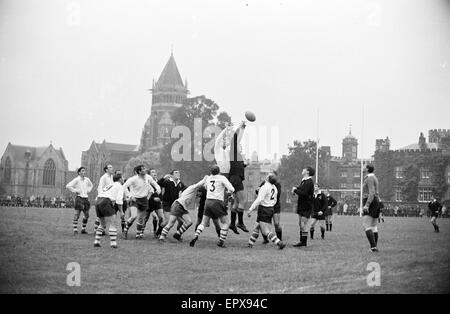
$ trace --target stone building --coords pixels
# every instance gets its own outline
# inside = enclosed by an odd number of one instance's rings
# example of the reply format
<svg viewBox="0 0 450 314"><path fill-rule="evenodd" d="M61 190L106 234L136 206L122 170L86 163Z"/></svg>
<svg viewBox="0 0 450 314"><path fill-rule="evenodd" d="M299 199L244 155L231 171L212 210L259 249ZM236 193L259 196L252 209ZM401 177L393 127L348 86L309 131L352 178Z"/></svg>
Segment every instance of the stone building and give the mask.
<svg viewBox="0 0 450 314"><path fill-rule="evenodd" d="M37 147L16 145L9 143L1 159L0 168L0 184L2 194L19 196L23 198L27 198L31 196L60 197L67 196L67 192L65 188L66 183L72 179L76 174L72 171L68 171L68 162L61 147L57 150L51 143L49 146Z"/></svg>
<svg viewBox="0 0 450 314"><path fill-rule="evenodd" d="M257 153L253 151L251 158L247 160L248 165L245 169L245 173L244 190L247 195L247 209L256 198L255 190L259 187L260 183L264 181L268 174L272 171L277 169L279 165L279 161L275 155L273 160L265 159L260 161Z"/></svg>
<svg viewBox="0 0 450 314"><path fill-rule="evenodd" d="M82 166L86 167L88 176L94 184L95 188L97 186L100 178L103 174L103 167L110 163L116 170L120 170L125 174L125 168L129 160L139 154L137 145L129 144L110 143L105 141L101 143L92 142L88 150L82 152L81 161ZM96 194L96 189L94 189L95 194Z"/></svg>
<svg viewBox="0 0 450 314"><path fill-rule="evenodd" d="M429 202L432 197L436 197L442 201L446 202L450 202L450 130L439 130L429 130L428 135L428 143L423 133L421 133L417 142L395 150L390 150L389 143L384 146L377 145L383 140L377 140L375 155L375 165L380 182L380 193L382 198L389 202L417 204Z"/></svg>
<svg viewBox="0 0 450 314"><path fill-rule="evenodd" d="M187 81L183 82L174 58L172 53L156 83L153 80L153 85L151 90L152 96L151 113L145 124L143 129L140 143L139 152L142 153L149 151L159 151L165 145L170 142L171 133L174 126L171 115L175 110L181 107L186 100L189 93L187 86Z"/></svg>
<svg viewBox="0 0 450 314"><path fill-rule="evenodd" d="M358 139L352 135L350 130L349 134L342 140L342 156L332 156L330 146L323 146L319 148L319 158L320 162L319 173L319 183L322 188L331 190L330 192L336 200L345 201L351 203L355 203L359 202L361 181L361 161L358 157ZM371 160L363 160L363 166L371 162Z"/></svg>

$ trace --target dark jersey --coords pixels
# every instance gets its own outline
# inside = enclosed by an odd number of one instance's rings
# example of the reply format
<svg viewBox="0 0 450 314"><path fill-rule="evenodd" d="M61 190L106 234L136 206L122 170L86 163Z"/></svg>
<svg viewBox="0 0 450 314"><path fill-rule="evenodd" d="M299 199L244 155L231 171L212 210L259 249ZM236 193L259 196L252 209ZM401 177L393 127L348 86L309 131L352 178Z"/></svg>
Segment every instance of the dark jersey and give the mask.
<svg viewBox="0 0 450 314"><path fill-rule="evenodd" d="M174 181L170 179L166 179L162 178L157 183L161 186L159 187L164 188L164 193L162 199L163 203L170 205L176 200L179 198L180 192L185 191L186 187L182 181L179 181L176 185Z"/></svg>
<svg viewBox="0 0 450 314"><path fill-rule="evenodd" d="M230 153L230 171L229 173L230 177L233 176L238 176L242 179L240 180L245 180L245 168L246 166L241 155L238 150L238 132L243 132L243 130L238 129L234 134L231 142Z"/></svg>
<svg viewBox="0 0 450 314"><path fill-rule="evenodd" d="M328 201L326 196L321 192L316 195L314 195L313 205L313 209L314 213L317 213L321 211L324 214L328 207Z"/></svg>
<svg viewBox="0 0 450 314"><path fill-rule="evenodd" d="M337 205L337 201L330 195L328 195L327 198L328 203L328 207L332 208L336 206Z"/></svg>
<svg viewBox="0 0 450 314"><path fill-rule="evenodd" d="M297 211L300 212L308 212L312 211L313 207L314 189L314 184L312 178L308 178L308 179L302 181L298 187L294 190L294 193L298 195L298 207Z"/></svg>
<svg viewBox="0 0 450 314"><path fill-rule="evenodd" d="M441 211L442 207L442 205L437 201L433 201L428 204L428 206L429 210L432 216L438 216Z"/></svg>

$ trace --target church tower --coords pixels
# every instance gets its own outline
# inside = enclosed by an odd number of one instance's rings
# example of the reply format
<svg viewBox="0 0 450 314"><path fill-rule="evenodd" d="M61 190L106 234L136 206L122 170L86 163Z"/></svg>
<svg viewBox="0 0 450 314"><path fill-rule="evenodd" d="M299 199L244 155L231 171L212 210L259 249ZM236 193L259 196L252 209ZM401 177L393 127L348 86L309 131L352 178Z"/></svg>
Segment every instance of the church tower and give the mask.
<svg viewBox="0 0 450 314"><path fill-rule="evenodd" d="M342 146L342 157L348 162L357 160L357 153L358 141L351 133L351 127L348 135L343 139Z"/></svg>
<svg viewBox="0 0 450 314"><path fill-rule="evenodd" d="M161 148L169 142L174 123L171 119L171 115L176 109L180 108L187 98L189 92L187 88L187 81L183 82L174 58L172 53L161 74L157 82L153 81L153 85L151 90L152 94L152 102L150 115L146 122L142 133L139 151L142 153L152 150L157 150Z"/></svg>

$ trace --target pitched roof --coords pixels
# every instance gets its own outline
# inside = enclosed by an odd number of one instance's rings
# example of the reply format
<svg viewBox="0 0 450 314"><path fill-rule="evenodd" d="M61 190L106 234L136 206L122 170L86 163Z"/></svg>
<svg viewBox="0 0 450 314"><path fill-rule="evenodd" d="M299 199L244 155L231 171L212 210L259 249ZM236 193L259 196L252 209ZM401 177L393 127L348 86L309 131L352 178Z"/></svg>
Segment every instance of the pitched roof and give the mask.
<svg viewBox="0 0 450 314"><path fill-rule="evenodd" d="M28 146L9 144L10 146L10 150L15 161L26 161L25 156L25 154L27 151L31 153L30 158L30 160L35 160L40 158L44 153L51 145L44 147L38 147ZM62 160L66 160L61 148L59 149L55 149L54 147L55 152L60 156Z"/></svg>
<svg viewBox="0 0 450 314"><path fill-rule="evenodd" d="M416 144L412 144L401 148L397 150L420 150L420 146L417 142ZM441 148L441 144L440 146L439 143L426 143L426 149L437 149Z"/></svg>
<svg viewBox="0 0 450 314"><path fill-rule="evenodd" d="M172 87L174 86L181 87L185 87L184 85L173 55L172 53L162 72L158 80L156 85L160 87L163 86L168 86Z"/></svg>
<svg viewBox="0 0 450 314"><path fill-rule="evenodd" d="M138 145L125 144L115 143L105 142L103 143L106 150L123 151L129 152L133 151L137 151L138 147Z"/></svg>

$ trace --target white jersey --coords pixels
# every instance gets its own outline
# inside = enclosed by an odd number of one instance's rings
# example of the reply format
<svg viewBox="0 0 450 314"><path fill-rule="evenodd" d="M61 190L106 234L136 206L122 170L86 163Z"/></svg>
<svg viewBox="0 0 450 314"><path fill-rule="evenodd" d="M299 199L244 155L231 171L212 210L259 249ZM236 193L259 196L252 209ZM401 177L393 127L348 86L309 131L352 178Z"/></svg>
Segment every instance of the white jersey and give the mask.
<svg viewBox="0 0 450 314"><path fill-rule="evenodd" d="M232 193L234 192L234 188L232 185L225 176L221 175L211 175L206 179L207 199L213 199L217 200L224 201L224 197L225 189Z"/></svg>
<svg viewBox="0 0 450 314"><path fill-rule="evenodd" d="M105 188L113 184L114 183L113 180L112 175L106 173L100 178L98 187L97 192L98 190L98 195L103 192Z"/></svg>
<svg viewBox="0 0 450 314"><path fill-rule="evenodd" d="M259 189L257 198L251 206L249 210L251 210L251 211L255 209L260 205L266 207L274 207L277 202L277 199L278 191L275 185L271 184L270 182L266 181L264 185Z"/></svg>
<svg viewBox="0 0 450 314"><path fill-rule="evenodd" d="M98 195L99 198L108 198L116 203L120 205L123 205L123 201L124 191L122 184L118 182L114 182L114 183L107 186Z"/></svg>
<svg viewBox="0 0 450 314"><path fill-rule="evenodd" d="M155 192L155 188L158 195L161 191L159 186L156 182L151 176L146 174L142 179L138 174L128 179L123 186L126 196L132 196L136 198L141 198L148 197ZM128 190L129 187L129 192Z"/></svg>
<svg viewBox="0 0 450 314"><path fill-rule="evenodd" d="M75 178L66 185L67 189L83 198L88 198L88 193L90 193L93 187L93 185L89 178L85 177L83 178L80 176L78 176Z"/></svg>

